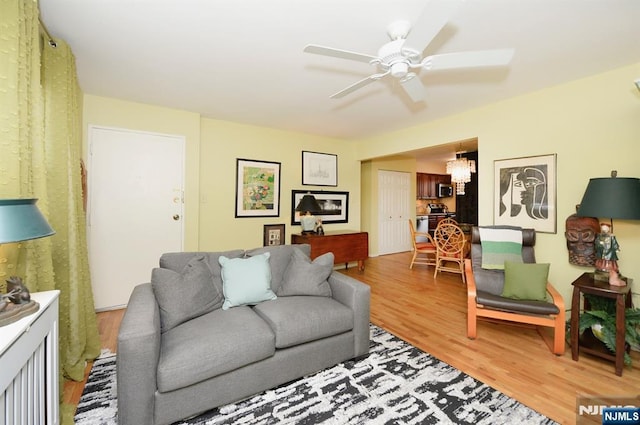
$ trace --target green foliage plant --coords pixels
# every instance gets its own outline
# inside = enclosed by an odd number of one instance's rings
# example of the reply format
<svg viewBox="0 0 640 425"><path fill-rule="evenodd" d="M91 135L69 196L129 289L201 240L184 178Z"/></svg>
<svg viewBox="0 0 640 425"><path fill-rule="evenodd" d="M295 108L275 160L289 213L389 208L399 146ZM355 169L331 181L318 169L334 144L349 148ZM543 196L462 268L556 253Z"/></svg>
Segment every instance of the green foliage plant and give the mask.
<svg viewBox="0 0 640 425"><path fill-rule="evenodd" d="M589 305L590 310L584 310L580 316L579 327L580 334L594 325L600 324L602 327L603 343L612 353L616 354L616 318L615 301L614 299L585 294L584 296ZM625 308L625 343L636 347L640 345L640 333L637 328L640 326L640 309L636 308ZM625 365L631 365L632 361L630 356L625 349L624 358Z"/></svg>

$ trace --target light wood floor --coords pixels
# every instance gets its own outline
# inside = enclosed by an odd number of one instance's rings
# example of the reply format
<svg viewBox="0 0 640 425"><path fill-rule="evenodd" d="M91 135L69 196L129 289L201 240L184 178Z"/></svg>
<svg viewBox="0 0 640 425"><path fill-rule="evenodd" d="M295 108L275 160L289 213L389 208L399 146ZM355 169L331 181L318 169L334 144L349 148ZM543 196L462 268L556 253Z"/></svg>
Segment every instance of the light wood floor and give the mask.
<svg viewBox="0 0 640 425"><path fill-rule="evenodd" d="M640 353L633 352L634 367L625 367L622 378L615 375L613 363L583 354L577 362L572 360L569 346L563 356L554 356L535 330L521 326L481 321L478 326L478 338L470 341L466 336L466 291L459 275L439 272L437 280L433 280L433 267L415 266L413 270L409 270L410 253L402 253L367 259L365 272L360 272L354 267L342 272L370 285L372 291L371 302L371 322L381 327L427 352L549 417L563 424L576 424L576 400L578 396L590 395L619 396L638 396L640 392ZM98 318L103 347L116 352L117 333L124 310L98 313ZM64 399L65 403L77 404L85 382L65 382ZM569 307L570 300L564 300Z"/></svg>

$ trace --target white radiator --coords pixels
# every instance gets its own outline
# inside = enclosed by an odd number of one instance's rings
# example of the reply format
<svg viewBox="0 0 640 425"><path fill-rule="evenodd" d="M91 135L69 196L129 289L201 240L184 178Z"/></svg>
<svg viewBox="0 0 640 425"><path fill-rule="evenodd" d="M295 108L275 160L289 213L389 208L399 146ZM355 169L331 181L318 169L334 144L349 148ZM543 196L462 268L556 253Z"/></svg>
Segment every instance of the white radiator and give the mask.
<svg viewBox="0 0 640 425"><path fill-rule="evenodd" d="M0 328L0 400L0 425L57 425L61 422L59 418L58 339L58 290L31 294L32 298L40 303L39 311L16 322Z"/></svg>

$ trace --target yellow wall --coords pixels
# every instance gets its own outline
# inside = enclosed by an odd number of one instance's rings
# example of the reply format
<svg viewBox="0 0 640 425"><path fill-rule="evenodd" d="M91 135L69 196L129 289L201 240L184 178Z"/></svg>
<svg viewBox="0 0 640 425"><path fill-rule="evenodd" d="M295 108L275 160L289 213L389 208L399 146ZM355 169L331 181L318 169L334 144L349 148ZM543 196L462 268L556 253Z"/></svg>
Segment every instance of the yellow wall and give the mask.
<svg viewBox="0 0 640 425"><path fill-rule="evenodd" d="M360 230L360 163L356 160L352 144L340 140L210 119L202 119L200 157L200 249L205 251L255 247L263 245L263 224L285 224L287 244L292 232L300 233L300 225L291 226L291 190L310 190L349 191L349 224L324 224L325 232L351 229ZM281 183L280 216L271 218L235 218L235 190L236 158L281 162ZM301 159L303 150L335 154L338 156L338 187L302 186Z"/></svg>
<svg viewBox="0 0 640 425"><path fill-rule="evenodd" d="M199 210L198 197L200 181L199 171L200 141L200 114L108 98L89 95L84 95L83 116L83 130L84 152L88 151L86 147L88 143L88 129L90 125L95 125L164 134L179 135L184 136L186 140L185 153L185 202L184 209L185 223L184 250L197 250L199 234Z"/></svg>
<svg viewBox="0 0 640 425"><path fill-rule="evenodd" d="M589 179L593 177L608 177L614 168L620 177L640 177L638 158L640 151L640 94L632 82L640 76L640 63L490 105L423 125L362 140L357 143L358 157L364 160L477 137L479 146L478 174L479 178L479 221L480 225L493 223L493 160L557 153L557 234L538 234L536 249L538 262L551 262L550 278L563 294L566 302L570 302L571 282L587 269L569 265L564 233L566 217L575 212L575 206L580 202ZM636 261L640 250L640 221L614 221L614 230L621 247L619 264L623 274L640 281L640 262ZM375 198L366 198L371 204L363 204L363 208L375 208ZM371 222L371 229L377 225Z"/></svg>
<svg viewBox="0 0 640 425"><path fill-rule="evenodd" d="M299 232L299 227L290 225L291 189L320 190L324 188L301 185L301 150L338 154L338 187L324 189L350 192L349 223L325 226L326 231L353 229L370 231L371 256L377 253L377 169L416 172L415 160L402 158L402 153L431 146L477 138L479 154L479 224L491 224L493 220L493 160L557 153L557 234L538 234L537 250L538 261L551 263L551 279L559 288L568 303L570 299L570 282L586 269L569 265L564 234L564 222L580 200L590 177L607 177L612 169L616 169L621 177L638 177L637 157L640 152L640 95L631 82L640 76L640 63L612 71L490 105L423 125L354 142L201 118L200 114L88 95L84 96L84 130L91 124L187 136L185 250L216 250L262 246L263 224L285 223L287 242L292 231ZM282 162L280 218L234 218L236 157ZM640 263L634 261L640 251L640 222L616 221L613 226L621 246L620 264L623 274L640 279Z"/></svg>
<svg viewBox="0 0 640 425"><path fill-rule="evenodd" d="M325 232L360 228L360 163L356 160L353 145L340 140L202 118L199 114L178 110L96 96L84 95L84 139L86 148L89 125L96 125L167 134L182 135L186 137L185 198L185 250L222 250L263 246L263 224L286 224L286 241L290 241L291 232L300 233L299 225L291 227L291 190L306 190L349 191L349 224L325 224ZM235 184L236 158L241 158L281 162L281 183L280 216L271 218L235 218ZM338 155L338 187L301 186L301 150L330 153Z"/></svg>

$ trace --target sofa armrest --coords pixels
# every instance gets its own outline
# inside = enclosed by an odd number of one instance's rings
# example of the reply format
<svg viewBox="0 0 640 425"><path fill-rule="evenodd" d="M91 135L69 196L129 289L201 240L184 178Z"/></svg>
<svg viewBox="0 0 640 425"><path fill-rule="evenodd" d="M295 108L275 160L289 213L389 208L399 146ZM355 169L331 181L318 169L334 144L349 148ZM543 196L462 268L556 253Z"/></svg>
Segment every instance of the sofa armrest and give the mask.
<svg viewBox="0 0 640 425"><path fill-rule="evenodd" d="M123 425L131 425L154 424L154 395L157 389L156 375L160 352L160 317L158 305L150 283L145 283L135 287L132 293L118 333L117 362L118 424Z"/></svg>
<svg viewBox="0 0 640 425"><path fill-rule="evenodd" d="M370 287L367 285L351 277L334 270L329 277L328 281L331 287L332 297L344 305L352 309L354 316L354 327L353 329L355 337L354 345L355 350L354 357L361 356L367 354L369 350L370 328Z"/></svg>

